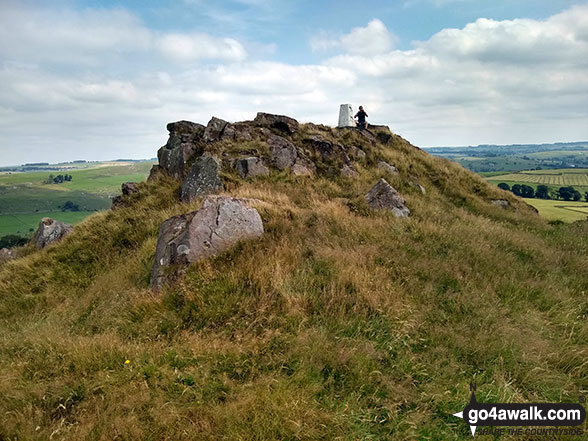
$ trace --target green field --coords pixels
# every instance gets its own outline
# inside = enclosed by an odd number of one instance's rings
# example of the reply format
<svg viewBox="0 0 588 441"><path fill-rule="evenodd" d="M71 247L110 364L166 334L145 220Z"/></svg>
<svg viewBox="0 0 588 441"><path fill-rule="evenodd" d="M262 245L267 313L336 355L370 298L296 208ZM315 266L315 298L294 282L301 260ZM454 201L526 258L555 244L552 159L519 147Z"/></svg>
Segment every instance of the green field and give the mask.
<svg viewBox="0 0 588 441"><path fill-rule="evenodd" d="M588 202L579 202L554 200L532 199L525 198L524 201L538 209L540 215L549 220L560 220L566 222L572 222L580 220L586 220L588 217Z"/></svg>
<svg viewBox="0 0 588 441"><path fill-rule="evenodd" d="M489 181L504 182L510 181L520 183L542 184L554 186L568 186L581 187L588 186L588 169L557 169L553 170L533 170L492 176Z"/></svg>
<svg viewBox="0 0 588 441"><path fill-rule="evenodd" d="M47 171L6 173L0 174L0 235L12 234L31 235L31 229L36 229L41 218L50 217L72 224L79 222L93 213L110 207L112 197L120 192L120 187L123 182L145 180L152 165L152 162L126 163L120 162L92 163L91 167L85 163L83 168L60 171ZM72 175L72 181L59 184L42 184L51 174L56 175L66 173ZM62 212L61 208L68 200L79 206L80 212Z"/></svg>

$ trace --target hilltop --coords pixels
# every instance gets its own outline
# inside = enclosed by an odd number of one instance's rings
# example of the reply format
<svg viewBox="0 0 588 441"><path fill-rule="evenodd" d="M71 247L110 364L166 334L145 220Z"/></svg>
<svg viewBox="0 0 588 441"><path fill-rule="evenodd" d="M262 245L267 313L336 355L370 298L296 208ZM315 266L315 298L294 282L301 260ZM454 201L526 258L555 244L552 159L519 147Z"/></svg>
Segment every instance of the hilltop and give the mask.
<svg viewBox="0 0 588 441"><path fill-rule="evenodd" d="M283 116L259 114L255 120L231 124L214 117L206 126L184 120L167 125L170 135L147 182L127 186L110 211L95 214L76 226L63 240L41 251L23 250L23 257L0 265L0 439L167 440L472 439L468 427L450 414L462 410L469 399L469 382L478 383L478 401L513 402L575 402L584 391L588 372L588 299L588 223L550 224L520 199L447 160L431 156L381 125L365 131L304 124ZM181 228L206 211L207 200L238 200L259 215L264 232L190 264L177 257L188 255L162 236L164 222L182 220ZM366 196L384 178L406 210L379 209ZM161 271L153 272L160 243L177 255L165 255ZM163 281L153 286L153 273Z"/></svg>

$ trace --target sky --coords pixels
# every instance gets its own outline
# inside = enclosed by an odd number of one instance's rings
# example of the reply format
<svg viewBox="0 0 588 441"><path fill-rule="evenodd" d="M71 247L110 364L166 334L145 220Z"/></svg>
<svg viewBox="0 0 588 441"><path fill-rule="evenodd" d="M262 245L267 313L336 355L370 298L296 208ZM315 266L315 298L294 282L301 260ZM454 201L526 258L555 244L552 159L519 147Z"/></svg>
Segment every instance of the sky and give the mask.
<svg viewBox="0 0 588 441"><path fill-rule="evenodd" d="M380 1L314 0L159 0L100 1L94 0L0 0L0 166L37 162L152 158L167 138L166 123L184 119L206 124L212 115L230 121L252 120L259 111L289 115L301 121L337 125L339 104L364 105L371 123L389 125L391 129L419 147L588 141L588 1L568 0L397 0Z"/></svg>

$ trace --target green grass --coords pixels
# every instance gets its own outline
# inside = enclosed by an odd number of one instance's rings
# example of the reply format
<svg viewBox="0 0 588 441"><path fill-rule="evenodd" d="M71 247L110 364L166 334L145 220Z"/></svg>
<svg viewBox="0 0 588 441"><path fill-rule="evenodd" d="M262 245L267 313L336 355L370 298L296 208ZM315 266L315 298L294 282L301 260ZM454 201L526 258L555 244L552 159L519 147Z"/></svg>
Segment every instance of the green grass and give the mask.
<svg viewBox="0 0 588 441"><path fill-rule="evenodd" d="M77 224L87 217L95 213L90 211L70 212L40 212L32 214L14 214L0 215L0 236L11 234L29 235L33 233L38 227L40 220L44 217L50 217L56 220L64 222L73 225Z"/></svg>
<svg viewBox="0 0 588 441"><path fill-rule="evenodd" d="M550 225L521 201L453 163L429 156L395 136L391 145L371 145L355 132L324 134L347 145L361 146L369 156L356 164L360 177L296 177L281 171L248 182L226 172L227 195L257 199L266 234L211 259L192 265L180 279L157 295L148 288L159 225L168 217L197 209L201 201L181 205L176 198L179 183L164 178L141 185L141 192L127 208L99 213L80 223L63 242L0 266L0 415L0 439L169 440L472 440L468 427L450 414L462 410L469 400L469 382L477 382L479 402L574 402L586 392L588 343L588 266L588 222ZM375 165L381 158L395 164L401 174L386 178L405 197L412 214L407 220L366 209L361 198L383 174ZM491 199L507 198L512 206L506 210L491 205ZM412 175L428 190L424 196L410 184ZM297 136L314 133L314 129L303 126Z"/></svg>
<svg viewBox="0 0 588 441"><path fill-rule="evenodd" d="M6 174L0 175L0 234L26 233L31 228L36 228L41 218L47 216L65 221L68 219L76 223L95 211L109 208L111 204L111 197L119 193L121 184L128 181L137 182L144 181L153 163L147 162L109 166L95 165L91 168L59 172L33 172ZM51 174L56 175L62 173L71 174L74 179L70 182L59 184L45 185L41 183ZM81 211L76 213L62 213L60 207L64 205L67 200L79 205Z"/></svg>
<svg viewBox="0 0 588 441"><path fill-rule="evenodd" d="M572 222L580 220L586 220L588 216L588 202L581 202L535 199L525 199L525 201L539 210L539 214L549 220L560 220L566 222Z"/></svg>

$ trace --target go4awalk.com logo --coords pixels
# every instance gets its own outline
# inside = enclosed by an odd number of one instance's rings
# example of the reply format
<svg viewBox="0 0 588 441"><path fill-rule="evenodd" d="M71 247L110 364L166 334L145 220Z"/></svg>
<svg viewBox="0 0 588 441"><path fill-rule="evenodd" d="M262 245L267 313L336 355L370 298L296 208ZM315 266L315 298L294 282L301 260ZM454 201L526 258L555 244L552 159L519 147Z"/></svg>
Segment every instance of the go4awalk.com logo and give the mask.
<svg viewBox="0 0 588 441"><path fill-rule="evenodd" d="M577 435L582 433L581 428L573 428L582 424L587 416L583 405L571 403L536 403L522 404L514 403L510 404L504 403L478 403L475 396L476 385L470 383L471 398L464 410L453 415L464 420L470 426L471 434L475 435L478 426L551 426L551 429L501 429L502 434L534 435L538 434L561 435ZM495 431L491 434L501 434Z"/></svg>

